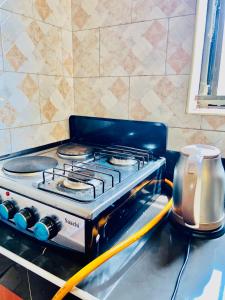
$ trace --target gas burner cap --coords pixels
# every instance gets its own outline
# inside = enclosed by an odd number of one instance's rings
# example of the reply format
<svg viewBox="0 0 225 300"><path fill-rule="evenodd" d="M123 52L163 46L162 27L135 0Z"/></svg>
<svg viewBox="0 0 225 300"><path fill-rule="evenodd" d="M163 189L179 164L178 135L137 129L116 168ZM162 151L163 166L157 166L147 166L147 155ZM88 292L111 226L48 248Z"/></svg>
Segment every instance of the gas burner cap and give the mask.
<svg viewBox="0 0 225 300"><path fill-rule="evenodd" d="M134 156L125 156L119 155L115 155L113 156L109 159L109 162L114 165L121 166L132 166L136 164L137 162L137 161Z"/></svg>
<svg viewBox="0 0 225 300"><path fill-rule="evenodd" d="M66 144L68 145L63 145L59 147L58 146L57 152L58 156L64 159L68 159L81 160L85 159L90 156L91 156L93 152L93 148L85 145L75 144Z"/></svg>
<svg viewBox="0 0 225 300"><path fill-rule="evenodd" d="M64 187L75 190L80 190L89 189L93 187L87 183L91 181L93 178L95 174L93 171L82 169L76 170L76 174L72 172L68 174L68 176L63 182Z"/></svg>
<svg viewBox="0 0 225 300"><path fill-rule="evenodd" d="M4 172L7 173L14 175L32 175L35 173L40 172L56 167L58 163L56 159L50 157L44 156L28 156L26 157L20 157L13 159L12 159L4 164L3 167Z"/></svg>

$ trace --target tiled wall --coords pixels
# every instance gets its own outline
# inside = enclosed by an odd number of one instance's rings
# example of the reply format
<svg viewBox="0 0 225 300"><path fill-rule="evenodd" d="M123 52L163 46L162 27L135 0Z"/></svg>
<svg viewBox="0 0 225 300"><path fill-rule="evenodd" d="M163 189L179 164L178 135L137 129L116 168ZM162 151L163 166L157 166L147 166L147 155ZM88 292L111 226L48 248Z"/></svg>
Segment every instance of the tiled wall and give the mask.
<svg viewBox="0 0 225 300"><path fill-rule="evenodd" d="M68 117L74 110L73 67L72 35L71 20L71 0L0 0L0 111L0 155L13 151L15 151L67 138L68 132L67 123Z"/></svg>
<svg viewBox="0 0 225 300"><path fill-rule="evenodd" d="M225 156L225 117L191 115L185 113L189 78L192 54L192 46L195 18L196 0L97 0L93 1L87 0L72 0L72 18L74 66L75 108L76 114L95 116L166 122L169 126L169 138L168 145L169 149L178 150L185 144L196 143L208 143L220 147Z"/></svg>
<svg viewBox="0 0 225 300"><path fill-rule="evenodd" d="M0 155L6 153L63 139L68 136L67 120L69 115L73 113L84 115L118 118L159 121L166 122L169 126L169 149L179 150L185 144L201 142L213 144L221 148L225 155L225 118L221 117L189 115L185 113L192 52L192 45L195 17L195 0L46 0L0 0Z"/></svg>

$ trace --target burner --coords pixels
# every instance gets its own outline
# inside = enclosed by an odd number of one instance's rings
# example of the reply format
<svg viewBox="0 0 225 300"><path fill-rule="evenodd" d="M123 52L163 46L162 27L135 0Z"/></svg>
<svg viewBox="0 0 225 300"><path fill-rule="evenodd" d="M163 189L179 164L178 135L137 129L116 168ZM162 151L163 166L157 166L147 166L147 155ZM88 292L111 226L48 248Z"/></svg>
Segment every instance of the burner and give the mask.
<svg viewBox="0 0 225 300"><path fill-rule="evenodd" d="M58 163L56 159L50 157L42 156L29 156L25 157L19 157L11 160L7 162L3 165L3 168L4 172L16 175L33 175L33 173L41 172L46 170L49 169L56 167Z"/></svg>
<svg viewBox="0 0 225 300"><path fill-rule="evenodd" d="M62 183L64 187L74 190L84 190L92 188L92 186L84 182L90 182L93 178L95 174L94 172L89 170L83 169L78 169L80 170L76 170L76 173L72 173L72 172L68 174L68 178L64 179ZM90 177L87 177L88 176Z"/></svg>
<svg viewBox="0 0 225 300"><path fill-rule="evenodd" d="M58 147L57 152L58 156L62 158L67 159L81 160L85 159L90 156L93 152L93 148L92 148L88 146L76 144L68 144L66 145L65 145Z"/></svg>
<svg viewBox="0 0 225 300"><path fill-rule="evenodd" d="M109 162L114 165L121 166L132 166L136 164L137 162L137 161L134 156L128 156L116 155L112 155L114 156L110 157Z"/></svg>

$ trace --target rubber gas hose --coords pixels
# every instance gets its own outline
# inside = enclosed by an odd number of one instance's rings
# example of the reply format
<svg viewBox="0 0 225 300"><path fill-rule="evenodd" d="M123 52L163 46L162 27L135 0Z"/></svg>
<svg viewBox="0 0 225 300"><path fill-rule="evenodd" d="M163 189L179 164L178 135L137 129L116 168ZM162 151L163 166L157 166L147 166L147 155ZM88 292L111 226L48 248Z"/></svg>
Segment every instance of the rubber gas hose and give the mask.
<svg viewBox="0 0 225 300"><path fill-rule="evenodd" d="M89 263L69 279L58 291L51 300L60 300L64 298L71 290L97 268L112 257L120 252L135 242L142 237L158 224L167 214L170 210L172 206L172 197L169 202L165 206L151 221L142 227L142 228L126 239L117 244L113 247L108 250ZM165 179L165 183L171 187L173 187L173 183L167 179Z"/></svg>

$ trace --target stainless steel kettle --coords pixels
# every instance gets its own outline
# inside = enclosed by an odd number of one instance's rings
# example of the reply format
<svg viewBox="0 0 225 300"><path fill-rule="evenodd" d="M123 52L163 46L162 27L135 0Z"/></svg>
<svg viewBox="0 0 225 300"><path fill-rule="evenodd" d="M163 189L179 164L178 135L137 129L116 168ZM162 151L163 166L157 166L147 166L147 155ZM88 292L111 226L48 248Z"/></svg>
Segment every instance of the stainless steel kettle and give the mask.
<svg viewBox="0 0 225 300"><path fill-rule="evenodd" d="M221 155L219 149L209 145L197 144L195 145L190 145L182 148L179 160L175 168L174 177L173 202L172 215L175 220L182 225L201 231L209 231L217 229L224 224L224 208L225 186L225 174L221 159Z"/></svg>

